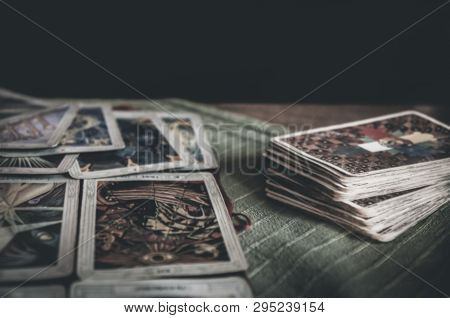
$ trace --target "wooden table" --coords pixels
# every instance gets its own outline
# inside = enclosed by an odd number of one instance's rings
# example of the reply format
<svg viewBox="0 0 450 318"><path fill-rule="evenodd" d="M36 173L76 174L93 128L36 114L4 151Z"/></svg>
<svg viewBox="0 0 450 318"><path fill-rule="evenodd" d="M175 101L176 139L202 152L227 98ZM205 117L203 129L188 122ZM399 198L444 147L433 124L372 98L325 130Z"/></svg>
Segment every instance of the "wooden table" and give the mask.
<svg viewBox="0 0 450 318"><path fill-rule="evenodd" d="M414 110L422 112L439 120L448 124L450 121L450 108L443 105L418 105L414 106L408 105L346 105L324 104L298 104L286 109L291 104L283 104L245 103L229 103L227 104L215 104L214 106L221 109L253 117L262 120L285 125L301 125L302 127L309 126L309 128L314 128L357 120L408 110ZM269 120L276 116L273 120Z"/></svg>

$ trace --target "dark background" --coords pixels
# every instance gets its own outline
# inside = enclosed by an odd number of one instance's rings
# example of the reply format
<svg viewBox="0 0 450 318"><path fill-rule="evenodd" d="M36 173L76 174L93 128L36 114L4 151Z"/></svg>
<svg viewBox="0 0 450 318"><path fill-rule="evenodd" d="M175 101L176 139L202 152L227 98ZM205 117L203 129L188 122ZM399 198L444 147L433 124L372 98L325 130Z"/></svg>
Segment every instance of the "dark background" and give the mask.
<svg viewBox="0 0 450 318"><path fill-rule="evenodd" d="M307 93L425 15L445 1L320 1L241 1L236 3L209 1L5 1L149 97L178 97L211 102L293 102ZM307 98L306 102L335 103L424 103L447 104L450 100L450 8L449 4ZM108 97L143 98L138 93L37 27L0 2L1 67L0 86L37 96L66 97Z"/></svg>

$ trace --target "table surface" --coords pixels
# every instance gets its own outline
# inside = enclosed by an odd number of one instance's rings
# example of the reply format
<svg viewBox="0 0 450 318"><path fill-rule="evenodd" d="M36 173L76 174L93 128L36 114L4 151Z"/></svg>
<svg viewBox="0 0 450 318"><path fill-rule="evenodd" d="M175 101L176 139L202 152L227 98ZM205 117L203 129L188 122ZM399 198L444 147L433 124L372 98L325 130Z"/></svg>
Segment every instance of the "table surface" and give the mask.
<svg viewBox="0 0 450 318"><path fill-rule="evenodd" d="M225 104L214 104L214 107L252 117L265 121L269 121L273 123L285 125L306 125L314 128L379 116L391 113L409 110L419 111L448 124L450 121L450 106L438 105L350 105L322 104L278 104L256 103L229 103Z"/></svg>
<svg viewBox="0 0 450 318"><path fill-rule="evenodd" d="M338 228L314 218L310 218L297 209L292 209L286 212L286 208L277 203L272 203L266 207L259 202L267 202L262 194L244 206L255 225L250 231L240 236L250 264L248 275L257 296L362 297L442 297L450 292L450 276L445 268L450 265L449 242L449 209L444 207L397 239L389 243L359 242L353 237L341 237ZM450 110L443 106L315 105L301 104L285 109L290 105L270 104L216 104L213 109L229 111L261 120L284 125L293 125L292 129L314 128L368 118L411 109L422 112L448 124L450 120ZM231 188L227 191L239 193L236 200L246 197L258 187L258 180L243 190ZM310 228L315 229L330 225L330 227L305 238ZM259 207L254 209L256 214L249 208L252 204ZM261 213L264 217L255 216Z"/></svg>
<svg viewBox="0 0 450 318"><path fill-rule="evenodd" d="M125 100L101 101L119 105L131 105L145 109L161 111L160 104L168 112L194 112L202 117L221 168L217 175L225 195L233 204L233 212L243 214L250 219L252 226L238 235L249 266L246 274L256 296L277 297L446 297L450 294L450 259L448 249L450 242L450 206L446 205L392 242L378 243L358 237L342 228L267 198L264 191L265 179L258 166L253 166L253 162L259 162L270 135L265 129L261 129L262 122L254 119L270 120L289 105L249 104L226 104L204 105L176 99L162 100L158 103L141 100ZM450 115L446 107L432 106L394 106L310 105L303 104L292 107L271 122L284 125L307 126L312 128L366 118L409 109L419 110L448 124ZM227 170L229 163L234 167L246 167L245 172L241 169ZM253 133L242 134L243 129L235 130L237 126ZM248 150L243 156L242 149Z"/></svg>

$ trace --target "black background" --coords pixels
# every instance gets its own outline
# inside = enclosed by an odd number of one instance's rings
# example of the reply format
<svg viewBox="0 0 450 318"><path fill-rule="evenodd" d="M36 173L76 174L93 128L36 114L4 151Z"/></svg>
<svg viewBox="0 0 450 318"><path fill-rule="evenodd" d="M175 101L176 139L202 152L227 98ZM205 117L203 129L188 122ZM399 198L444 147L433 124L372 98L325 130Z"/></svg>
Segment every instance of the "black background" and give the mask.
<svg viewBox="0 0 450 318"><path fill-rule="evenodd" d="M149 97L179 97L202 101L236 101L293 102L307 93L425 15L445 1L321 1L240 1L236 3L209 1L5 1ZM417 25L307 98L306 102L342 103L425 103L448 104L450 95L450 4ZM142 98L140 94L40 29L0 2L1 66L0 86L38 96L67 97L109 97Z"/></svg>

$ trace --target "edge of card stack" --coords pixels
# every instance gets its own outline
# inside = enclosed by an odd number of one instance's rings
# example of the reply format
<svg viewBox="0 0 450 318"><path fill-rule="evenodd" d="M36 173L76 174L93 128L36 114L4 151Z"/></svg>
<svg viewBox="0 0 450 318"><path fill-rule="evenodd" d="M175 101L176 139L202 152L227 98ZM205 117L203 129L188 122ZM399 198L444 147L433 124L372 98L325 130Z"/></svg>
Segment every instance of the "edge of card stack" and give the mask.
<svg viewBox="0 0 450 318"><path fill-rule="evenodd" d="M335 223L340 226L378 241L388 242L392 240L437 210L448 202L450 195L450 158L433 162L433 161L393 168L356 174L350 174L345 171L326 164L314 157L300 151L296 151L279 141L294 134L288 134L272 138L264 154L264 165L263 169L266 179L265 193L268 197Z"/></svg>

